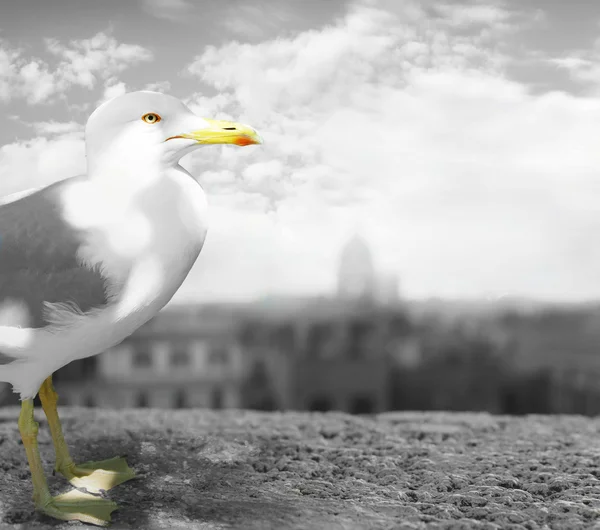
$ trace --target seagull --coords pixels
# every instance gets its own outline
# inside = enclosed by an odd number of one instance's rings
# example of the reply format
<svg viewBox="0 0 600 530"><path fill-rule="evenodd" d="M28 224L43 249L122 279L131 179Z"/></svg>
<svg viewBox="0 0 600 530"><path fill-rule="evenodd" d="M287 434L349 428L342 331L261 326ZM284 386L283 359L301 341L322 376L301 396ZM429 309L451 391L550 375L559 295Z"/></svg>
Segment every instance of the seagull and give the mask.
<svg viewBox="0 0 600 530"><path fill-rule="evenodd" d="M108 525L117 504L97 494L136 476L123 457L77 465L70 456L57 411L57 396L52 383L52 374L73 360L94 356L117 344L158 313L178 290L201 252L207 232L207 199L200 184L178 163L182 156L207 143L244 146L263 143L257 130L240 123L201 118L175 97L153 91L140 91L123 94L100 105L88 118L85 130L87 173L0 199L0 381L10 383L22 401L18 424L31 472L35 509L60 520L77 520L101 526ZM38 425L34 420L34 399L38 391L56 453L56 468L76 489L53 497L49 491L37 443Z"/></svg>

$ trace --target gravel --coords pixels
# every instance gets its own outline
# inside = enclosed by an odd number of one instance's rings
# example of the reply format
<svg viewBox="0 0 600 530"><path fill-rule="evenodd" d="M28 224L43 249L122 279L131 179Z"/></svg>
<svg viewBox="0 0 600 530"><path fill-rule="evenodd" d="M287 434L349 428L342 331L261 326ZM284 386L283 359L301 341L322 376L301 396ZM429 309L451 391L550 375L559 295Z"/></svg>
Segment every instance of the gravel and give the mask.
<svg viewBox="0 0 600 530"><path fill-rule="evenodd" d="M112 489L107 495L121 505L113 515L113 528L168 529L368 529L559 529L600 528L600 420L574 416L542 416L512 417L465 413L391 413L369 418L333 413L324 414L189 410L185 411L135 410L112 411L66 407L61 413L66 437L76 461L97 460L124 453L141 478ZM75 529L89 526L54 521L32 511L31 482L16 424L18 409L0 409L0 529ZM51 476L53 449L44 418L40 413L40 447L53 494L71 489L62 476Z"/></svg>

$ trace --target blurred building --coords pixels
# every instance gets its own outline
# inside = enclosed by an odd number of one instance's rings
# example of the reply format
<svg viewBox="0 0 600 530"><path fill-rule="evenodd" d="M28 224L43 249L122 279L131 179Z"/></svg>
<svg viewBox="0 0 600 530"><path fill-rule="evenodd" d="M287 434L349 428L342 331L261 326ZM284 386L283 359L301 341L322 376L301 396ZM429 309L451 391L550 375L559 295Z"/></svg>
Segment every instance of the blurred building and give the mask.
<svg viewBox="0 0 600 530"><path fill-rule="evenodd" d="M253 408L287 409L320 411L335 410L357 413L372 413L389 410L392 382L389 376L393 350L410 331L410 327L403 314L382 309L322 300L291 318L279 315L268 318L253 318L245 322L241 334L241 340L249 367L248 374L265 374L260 377L274 382L270 387L250 383L246 389L244 401Z"/></svg>
<svg viewBox="0 0 600 530"><path fill-rule="evenodd" d="M529 314L506 313L502 319L502 323L512 342L513 364L515 371L531 382L529 386L533 389L535 381L536 396L528 396L529 401L544 399L546 411L560 413L575 413L593 415L600 414L600 308L596 307L582 306L549 308Z"/></svg>
<svg viewBox="0 0 600 530"><path fill-rule="evenodd" d="M72 363L58 372L54 378L63 404L108 407L154 407L171 408L194 407L238 407L263 409L340 410L351 412L379 412L390 408L390 364L395 356L419 362L418 344L409 340L409 327L404 313L397 304L398 288L396 279L390 275L383 277L376 272L370 252L365 240L355 235L341 251L337 296L305 299L278 299L243 306L183 307L166 309L119 345L98 356Z"/></svg>
<svg viewBox="0 0 600 530"><path fill-rule="evenodd" d="M392 370L394 380L392 409L397 410L435 410L486 411L492 413L504 413L504 394L507 381L510 377L511 358L504 335L498 333L494 326L484 321L448 321L435 318L413 322L413 332L408 343L411 347L405 348L401 355L395 355Z"/></svg>
<svg viewBox="0 0 600 530"><path fill-rule="evenodd" d="M164 311L120 344L98 356L74 362L60 370L55 377L56 385L62 404L113 408L134 407L182 408L192 407L228 408L241 406L242 356L235 329L235 321L232 316L221 312L211 312L195 307L184 307Z"/></svg>
<svg viewBox="0 0 600 530"><path fill-rule="evenodd" d="M392 305L397 303L399 287L398 277L394 274L380 274L376 269L370 248L364 238L357 234L346 243L341 252L338 273L337 295L340 299L351 302L359 301L374 302L378 304Z"/></svg>
<svg viewBox="0 0 600 530"><path fill-rule="evenodd" d="M341 253L338 274L338 294L340 298L347 300L368 299L370 300L374 298L376 286L376 280L374 264L370 250L364 239L357 234L346 244Z"/></svg>
<svg viewBox="0 0 600 530"><path fill-rule="evenodd" d="M341 251L336 292L333 296L311 297L271 297L251 304L169 307L119 345L98 356L76 361L59 370L54 376L61 404L104 407L217 408L249 408L267 410L335 410L353 413L374 413L390 410L485 410L493 413L566 412L600 413L599 377L600 365L600 310L592 314L530 312L512 315L489 310L485 306L443 301L417 303L399 299L397 276L379 274L365 239L355 235ZM4 403L16 403L16 395L4 394Z"/></svg>

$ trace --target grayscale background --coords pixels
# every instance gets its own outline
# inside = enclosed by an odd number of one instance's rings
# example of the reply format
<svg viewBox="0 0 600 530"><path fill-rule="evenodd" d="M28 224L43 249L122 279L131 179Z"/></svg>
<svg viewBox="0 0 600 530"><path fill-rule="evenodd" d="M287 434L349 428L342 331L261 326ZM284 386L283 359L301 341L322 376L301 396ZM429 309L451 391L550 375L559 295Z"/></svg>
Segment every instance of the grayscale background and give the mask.
<svg viewBox="0 0 600 530"><path fill-rule="evenodd" d="M263 134L265 145L244 148L208 146L183 159L182 164L198 178L210 197L211 225L203 253L178 294L159 316L112 351L65 367L55 376L62 404L94 407L229 408L325 410L371 413L387 410L477 410L516 414L533 412L597 414L600 410L600 257L597 242L600 225L600 10L593 2L519 1L412 2L400 0L199 2L183 0L20 2L0 6L0 197L85 172L83 128L90 113L100 102L130 90L153 89L180 97L200 116L248 122ZM1 403L14 405L16 397L6 388Z"/></svg>

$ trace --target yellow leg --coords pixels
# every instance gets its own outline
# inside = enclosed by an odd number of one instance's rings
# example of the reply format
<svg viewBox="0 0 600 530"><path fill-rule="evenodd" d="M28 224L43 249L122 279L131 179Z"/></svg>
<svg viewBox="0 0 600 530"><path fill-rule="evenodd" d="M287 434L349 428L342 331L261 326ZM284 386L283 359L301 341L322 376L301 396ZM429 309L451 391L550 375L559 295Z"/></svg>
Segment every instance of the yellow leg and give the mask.
<svg viewBox="0 0 600 530"><path fill-rule="evenodd" d="M39 391L40 400L47 418L55 449L56 457L56 464L55 469L66 477L72 485L97 493L103 490L107 490L135 477L135 473L127 464L125 458L117 457L111 459L77 465L73 462L64 438L57 410L58 395L54 389L51 377L47 377Z"/></svg>
<svg viewBox="0 0 600 530"><path fill-rule="evenodd" d="M33 487L33 498L36 509L52 517L62 520L77 520L105 527L111 521L111 512L118 508L115 502L75 490L66 493L55 497L51 496L43 469L37 441L38 425L34 420L33 411L33 400L29 399L22 402L21 411L18 422L19 429L26 452L32 477Z"/></svg>

